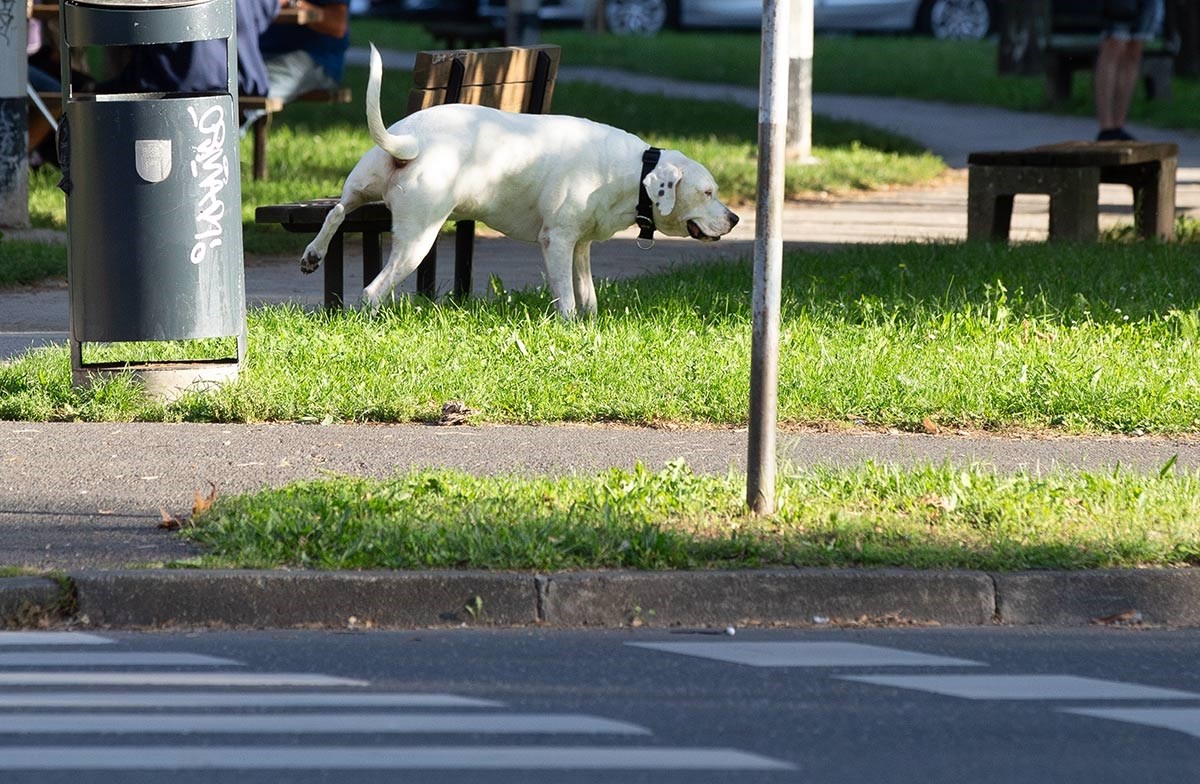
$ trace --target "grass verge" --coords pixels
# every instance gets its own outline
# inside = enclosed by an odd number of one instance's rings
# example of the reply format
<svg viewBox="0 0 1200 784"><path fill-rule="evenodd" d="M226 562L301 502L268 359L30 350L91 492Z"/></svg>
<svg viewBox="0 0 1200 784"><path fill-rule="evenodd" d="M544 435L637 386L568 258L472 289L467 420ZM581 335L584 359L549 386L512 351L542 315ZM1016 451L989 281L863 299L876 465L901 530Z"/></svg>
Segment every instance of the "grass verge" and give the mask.
<svg viewBox="0 0 1200 784"><path fill-rule="evenodd" d="M1200 433L1200 275L1191 246L1111 243L1099 245L929 245L863 246L786 256L783 286L779 411L783 423L843 421L916 429L928 418L943 426L979 428L1048 428L1077 433ZM29 420L356 421L428 421L437 419L443 402L458 399L475 411L475 421L743 424L748 400L751 271L748 261L686 266L667 274L601 285L597 319L568 325L557 320L545 290L511 293L458 305L406 298L374 318L357 311L318 314L293 307L258 308L249 315L249 358L236 384L166 406L145 400L131 379L121 378L78 390L72 389L66 349L35 350L0 368L0 418Z"/></svg>
<svg viewBox="0 0 1200 784"><path fill-rule="evenodd" d="M65 275L67 266L65 245L9 238L0 233L0 286L27 284L32 283L52 277Z"/></svg>
<svg viewBox="0 0 1200 784"><path fill-rule="evenodd" d="M351 569L459 568L549 570L609 568L682 569L835 566L1012 570L1195 565L1200 562L1200 474L1175 474L1170 463L1155 477L1121 472L1000 475L984 467L930 466L908 469L871 464L842 469L818 468L784 470L778 484L779 512L769 519L750 516L744 510L744 478L696 475L680 462L659 471L614 469L594 476L561 478L479 477L452 471L416 471L386 481L338 477L219 500L184 530L187 537L209 548L203 566Z"/></svg>

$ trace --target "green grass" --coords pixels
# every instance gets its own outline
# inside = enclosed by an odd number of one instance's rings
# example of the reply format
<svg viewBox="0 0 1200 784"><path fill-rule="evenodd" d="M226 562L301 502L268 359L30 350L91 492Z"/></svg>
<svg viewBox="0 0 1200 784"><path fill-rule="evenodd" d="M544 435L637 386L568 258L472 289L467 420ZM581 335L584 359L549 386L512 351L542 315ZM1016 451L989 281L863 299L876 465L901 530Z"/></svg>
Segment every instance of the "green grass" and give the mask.
<svg viewBox="0 0 1200 784"><path fill-rule="evenodd" d="M29 240L12 239L0 233L0 286L33 283L51 277L66 275L66 246L58 244L52 244Z"/></svg>
<svg viewBox="0 0 1200 784"><path fill-rule="evenodd" d="M1096 473L999 474L982 467L930 466L906 469L868 463L854 468L784 469L778 483L779 511L767 519L745 513L743 477L694 475L684 464L671 464L660 472L612 470L593 476L558 478L478 477L452 471L414 471L386 481L337 477L220 500L184 533L209 549L199 563L209 566L351 569L471 568L550 571L601 568L668 569L793 566L956 568L998 570L1197 565L1200 561L1200 474L1176 474L1168 464L1160 474Z"/></svg>
<svg viewBox="0 0 1200 784"><path fill-rule="evenodd" d="M1092 114L1091 80L1087 71L1076 74L1071 100L1061 107L1050 104L1041 76L1001 76L996 73L997 41L938 41L927 37L883 36L818 36L815 42L813 79L815 92L887 96L988 105L1027 111L1053 111L1083 115ZM759 78L760 37L755 33L668 32L649 39L633 39L610 35L596 36L571 29L544 30L543 40L563 46L563 65L604 66L678 79L756 86ZM1130 113L1132 120L1165 127L1200 128L1200 80L1175 77L1172 101L1148 101L1140 89ZM358 43L374 40L379 46L403 49L440 48L417 27L376 20L355 20L353 35Z"/></svg>
<svg viewBox="0 0 1200 784"><path fill-rule="evenodd" d="M926 417L946 426L995 429L1046 428L1075 433L1200 433L1200 272L1191 246L1111 243L1100 245L936 245L858 246L829 252L789 254L785 265L779 411L783 423L838 421L917 429ZM287 307L260 309L250 313L248 362L237 385L165 406L143 401L128 379L72 391L65 349L35 351L0 370L0 419L34 419L249 421L425 421L436 419L443 401L460 400L476 411L476 421L743 424L748 397L751 275L747 261L680 268L673 273L601 286L599 318L574 325L557 321L545 291L521 292L461 306L406 299L374 318L355 311L326 315Z"/></svg>

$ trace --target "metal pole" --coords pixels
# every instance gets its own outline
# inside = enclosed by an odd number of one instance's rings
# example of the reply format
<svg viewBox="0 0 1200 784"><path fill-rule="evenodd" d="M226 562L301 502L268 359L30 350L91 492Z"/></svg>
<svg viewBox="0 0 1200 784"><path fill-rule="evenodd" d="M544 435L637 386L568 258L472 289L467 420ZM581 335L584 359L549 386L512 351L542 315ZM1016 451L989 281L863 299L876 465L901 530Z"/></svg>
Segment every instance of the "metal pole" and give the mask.
<svg viewBox="0 0 1200 784"><path fill-rule="evenodd" d="M28 26L23 3L9 2L0 7L0 108L0 227L11 228L29 227L28 200L28 103L26 95L28 82L26 49Z"/></svg>
<svg viewBox="0 0 1200 784"><path fill-rule="evenodd" d="M775 509L776 438L779 334L782 261L782 203L783 199L787 108L787 50L784 37L788 28L788 6L791 0L764 0L759 106L757 223L754 257L753 316L747 491L747 503L753 512L764 515L773 514Z"/></svg>
<svg viewBox="0 0 1200 784"><path fill-rule="evenodd" d="M788 160L812 162L812 91L814 32L814 0L791 0L789 31L789 91L787 149Z"/></svg>

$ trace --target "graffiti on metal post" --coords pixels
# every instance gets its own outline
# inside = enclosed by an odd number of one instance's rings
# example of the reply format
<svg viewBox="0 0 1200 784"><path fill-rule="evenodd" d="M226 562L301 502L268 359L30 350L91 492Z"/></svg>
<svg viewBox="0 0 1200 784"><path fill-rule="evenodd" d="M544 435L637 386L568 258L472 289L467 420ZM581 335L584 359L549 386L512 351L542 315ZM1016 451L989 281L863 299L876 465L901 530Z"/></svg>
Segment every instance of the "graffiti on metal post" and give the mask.
<svg viewBox="0 0 1200 784"><path fill-rule="evenodd" d="M18 186L25 161L26 151L25 130L22 120L27 108L26 101L22 98L0 98L0 197L13 191Z"/></svg>
<svg viewBox="0 0 1200 784"><path fill-rule="evenodd" d="M6 45L12 45L13 41L11 36L15 29L14 24L20 18L23 22L24 18L23 12L21 17L17 17L17 0L0 0L0 37Z"/></svg>
<svg viewBox="0 0 1200 784"><path fill-rule="evenodd" d="M209 253L222 244L222 222L225 212L225 205L221 198L222 192L229 181L229 160L225 151L226 121L224 108L219 105L209 108L199 115L194 107L189 107L188 112L196 129L202 134L202 141L196 148L191 165L192 178L200 179L200 188L203 194L197 204L195 241L190 254L191 263L198 265L205 261Z"/></svg>

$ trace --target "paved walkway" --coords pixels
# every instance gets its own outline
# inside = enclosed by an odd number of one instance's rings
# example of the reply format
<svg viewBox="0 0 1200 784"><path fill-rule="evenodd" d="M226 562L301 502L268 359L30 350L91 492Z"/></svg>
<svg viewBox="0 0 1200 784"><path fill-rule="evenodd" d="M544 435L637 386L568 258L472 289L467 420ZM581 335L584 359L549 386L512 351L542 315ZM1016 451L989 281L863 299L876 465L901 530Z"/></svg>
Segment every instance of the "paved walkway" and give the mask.
<svg viewBox="0 0 1200 784"><path fill-rule="evenodd" d="M604 427L530 428L443 428L416 426L37 424L9 422L0 429L0 564L70 571L77 591L90 584L78 570L160 562L190 554L188 547L155 527L162 509L178 515L189 510L193 493L213 481L228 493L315 476L326 470L382 475L409 465L444 465L476 470L559 472L644 461L653 466L680 455L701 470L722 471L745 464L745 433L731 430L675 431ZM1176 454L1181 468L1200 467L1200 443L1155 439L1017 439L868 433L812 433L788 434L781 443L784 456L801 464L857 462L868 457L901 463L949 460L990 462L1000 468L1123 465L1154 471ZM816 199L786 206L785 240L794 246L820 247L848 243L962 238L965 234L966 178L960 169L931 186ZM1092 135L1089 120L890 99L819 95L817 112L887 127L914 138L960 168L969 149L1019 147ZM1192 593L1174 589L1172 609L1146 607L1179 572L1160 578L1147 572L1116 578L1120 585L1081 583L1070 574L1040 584L1035 597L1054 597L1072 585L1084 608L1067 617L1055 601L1044 614L1019 615L1020 622L1086 622L1087 618L1137 607L1155 622L1197 622ZM742 209L743 221L730 237L714 245L663 239L651 252L636 249L632 230L595 248L593 268L598 277L632 276L721 254L750 255L754 236L754 214ZM67 317L66 286L51 284L0 291L0 359L40 342L64 340ZM250 303L292 301L318 305L321 279L299 274L293 259L247 258L246 277ZM541 283L540 261L535 248L502 238L484 238L477 244L475 289L485 295L491 274L512 288ZM653 79L593 69L563 68L561 80L595 80L634 91L710 98L755 105L754 91ZM1135 127L1139 137L1174 141L1180 145L1179 205L1182 212L1200 215L1200 137ZM27 601L46 604L59 597L54 584L0 580L0 623ZM1015 235L1029 240L1046 236L1046 200L1031 197L1017 200ZM201 591L177 597L217 608L242 601L222 592L215 576L190 589L173 580L169 591ZM1129 220L1131 198L1127 189L1107 186L1102 191L1102 224ZM889 586L887 596L897 606L939 593L933 583L914 581L908 589ZM871 578L841 582L837 591L853 604L854 590L880 597ZM944 613L930 611L929 620L963 618L951 596ZM161 591L150 587L128 598L129 605ZM404 67L405 55L389 53L388 67ZM707 623L701 612L681 618L682 623ZM989 597L993 579L980 577ZM740 595L755 596L752 586L738 589ZM335 598L332 582L320 590ZM689 582L688 594L704 591ZM128 586L108 596L130 594Z"/></svg>

